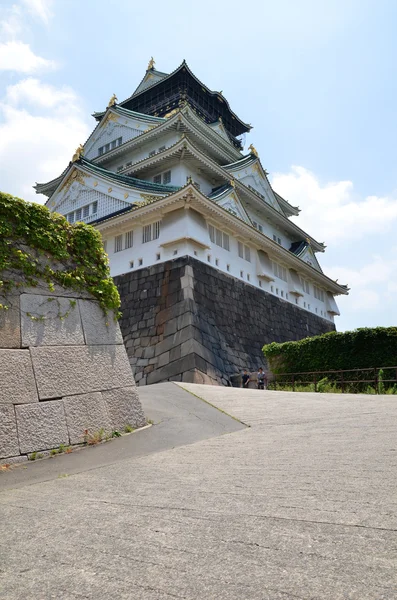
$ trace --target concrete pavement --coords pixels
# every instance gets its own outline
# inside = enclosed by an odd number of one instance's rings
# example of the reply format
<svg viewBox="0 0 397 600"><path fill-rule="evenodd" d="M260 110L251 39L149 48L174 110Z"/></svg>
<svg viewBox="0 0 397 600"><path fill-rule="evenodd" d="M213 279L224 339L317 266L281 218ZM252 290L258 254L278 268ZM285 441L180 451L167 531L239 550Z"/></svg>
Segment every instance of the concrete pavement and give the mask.
<svg viewBox="0 0 397 600"><path fill-rule="evenodd" d="M175 598L197 599L326 600L391 600L397 598L397 491L396 480L397 452L397 402L393 397L349 396L240 390L188 384L163 384L142 389L142 399L150 419L175 393L179 399L174 408L174 441L179 433L184 444L135 455L129 446L110 465L100 461L64 478L55 472L38 484L26 470L26 482L18 479L12 489L7 489L16 472L1 474L0 596L12 600L104 598L155 600ZM208 427L206 439L186 439L185 419L197 420L195 410L202 414L199 429ZM245 427L181 390L182 386L252 427ZM136 445L147 435L144 431L101 447L114 454L116 445L134 437ZM159 424L146 431L155 436ZM91 449L79 453L82 459L89 456ZM166 439L167 420L163 420L163 435Z"/></svg>

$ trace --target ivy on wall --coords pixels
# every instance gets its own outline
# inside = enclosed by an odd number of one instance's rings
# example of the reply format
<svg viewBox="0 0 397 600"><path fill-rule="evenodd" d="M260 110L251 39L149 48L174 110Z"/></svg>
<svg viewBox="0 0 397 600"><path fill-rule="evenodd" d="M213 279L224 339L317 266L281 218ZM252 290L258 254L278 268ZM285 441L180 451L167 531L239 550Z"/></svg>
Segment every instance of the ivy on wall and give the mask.
<svg viewBox="0 0 397 600"><path fill-rule="evenodd" d="M334 370L374 367L386 367L397 366L397 327L379 327L375 328L360 328L354 331L342 332L332 332L295 342L273 343L263 346L263 352L269 363L270 368L275 374L282 373Z"/></svg>
<svg viewBox="0 0 397 600"><path fill-rule="evenodd" d="M117 316L120 303L119 293L110 276L107 256L103 249L101 237L98 231L84 223L69 224L64 217L56 213L52 213L42 205L27 202L0 191L0 295L6 297L13 289L27 285L34 287L41 281L45 281L52 292L56 284L78 291L90 292L99 302L104 311L113 310ZM7 308L7 304L3 302L0 308Z"/></svg>

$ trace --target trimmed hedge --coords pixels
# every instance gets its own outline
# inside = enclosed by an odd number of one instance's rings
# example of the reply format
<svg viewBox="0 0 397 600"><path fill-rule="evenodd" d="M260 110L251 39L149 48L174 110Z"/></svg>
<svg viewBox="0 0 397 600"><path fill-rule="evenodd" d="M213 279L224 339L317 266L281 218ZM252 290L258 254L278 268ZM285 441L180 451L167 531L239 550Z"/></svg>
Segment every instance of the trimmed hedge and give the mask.
<svg viewBox="0 0 397 600"><path fill-rule="evenodd" d="M101 236L93 227L81 222L72 225L60 214L52 213L44 206L34 203L29 203L5 193L0 192L0 296L7 297L8 293L22 285L37 286L39 281L46 281L49 290L53 290L55 283L67 288L88 291L98 300L104 311L111 310L118 316L120 301L119 293L110 275L108 258L103 248ZM0 309L8 309L7 303L0 304ZM18 274L23 274L23 283L18 280Z"/></svg>
<svg viewBox="0 0 397 600"><path fill-rule="evenodd" d="M360 328L354 331L342 332L332 332L294 342L272 343L264 346L263 351L272 372L276 374L283 373L336 370L344 370L357 368L384 367L397 366L397 327L379 327L375 328Z"/></svg>

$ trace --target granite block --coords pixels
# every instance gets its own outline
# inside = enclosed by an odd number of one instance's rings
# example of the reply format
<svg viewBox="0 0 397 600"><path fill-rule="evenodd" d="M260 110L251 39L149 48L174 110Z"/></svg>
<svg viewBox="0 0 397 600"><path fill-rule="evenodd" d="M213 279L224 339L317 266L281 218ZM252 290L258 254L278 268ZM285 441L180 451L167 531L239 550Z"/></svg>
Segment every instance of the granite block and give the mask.
<svg viewBox="0 0 397 600"><path fill-rule="evenodd" d="M123 340L118 322L114 318L114 314L110 311L106 316L98 303L90 301L79 300L79 305L86 345L122 344Z"/></svg>
<svg viewBox="0 0 397 600"><path fill-rule="evenodd" d="M0 349L0 404L17 404L38 402L38 395L29 350L5 349Z"/></svg>
<svg viewBox="0 0 397 600"><path fill-rule="evenodd" d="M20 311L19 313L20 305L19 296L10 294L6 296L0 296L0 304L7 306L7 309L0 308L0 348L21 348Z"/></svg>
<svg viewBox="0 0 397 600"><path fill-rule="evenodd" d="M0 458L12 457L19 454L19 445L17 431L15 411L13 405L2 404L4 405L0 405Z"/></svg>
<svg viewBox="0 0 397 600"><path fill-rule="evenodd" d="M91 346L48 347L36 347L30 349L39 395L41 400L110 389L122 386L126 387L134 384L131 368L123 345L95 345Z"/></svg>
<svg viewBox="0 0 397 600"><path fill-rule="evenodd" d="M55 345L53 346L70 345L83 345L85 342L81 322L78 301L71 298L33 294L22 294L20 298L21 306L21 321L22 347Z"/></svg>
<svg viewBox="0 0 397 600"><path fill-rule="evenodd" d="M136 386L120 388L103 392L102 395L107 407L110 418L111 425L114 430L122 431L127 424L133 427L140 427L146 424L145 417L140 402Z"/></svg>
<svg viewBox="0 0 397 600"><path fill-rule="evenodd" d="M49 402L42 402L37 404L21 405L15 407L17 422L20 452L25 453L55 448L62 444L69 444L69 438L62 399Z"/></svg>
<svg viewBox="0 0 397 600"><path fill-rule="evenodd" d="M68 431L71 444L76 444L84 442L84 431L87 430L91 435L103 428L108 433L112 428L106 403L103 398L101 392L94 392L89 394L84 394L73 396L67 396L63 398Z"/></svg>

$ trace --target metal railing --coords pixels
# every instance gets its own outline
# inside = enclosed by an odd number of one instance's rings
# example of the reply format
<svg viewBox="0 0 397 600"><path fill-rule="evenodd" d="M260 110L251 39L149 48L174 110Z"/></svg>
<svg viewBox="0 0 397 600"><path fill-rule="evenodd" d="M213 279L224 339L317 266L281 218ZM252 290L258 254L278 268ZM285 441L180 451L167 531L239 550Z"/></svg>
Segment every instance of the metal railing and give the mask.
<svg viewBox="0 0 397 600"><path fill-rule="evenodd" d="M293 392L297 386L314 386L314 392L321 391L317 388L329 384L340 388L343 393L359 393L359 389L365 386L372 386L376 394L383 393L395 385L395 393L397 393L397 366L391 367L376 367L356 369L300 372L273 374L267 388L276 390L285 387L292 387ZM393 377L389 376L391 371Z"/></svg>

